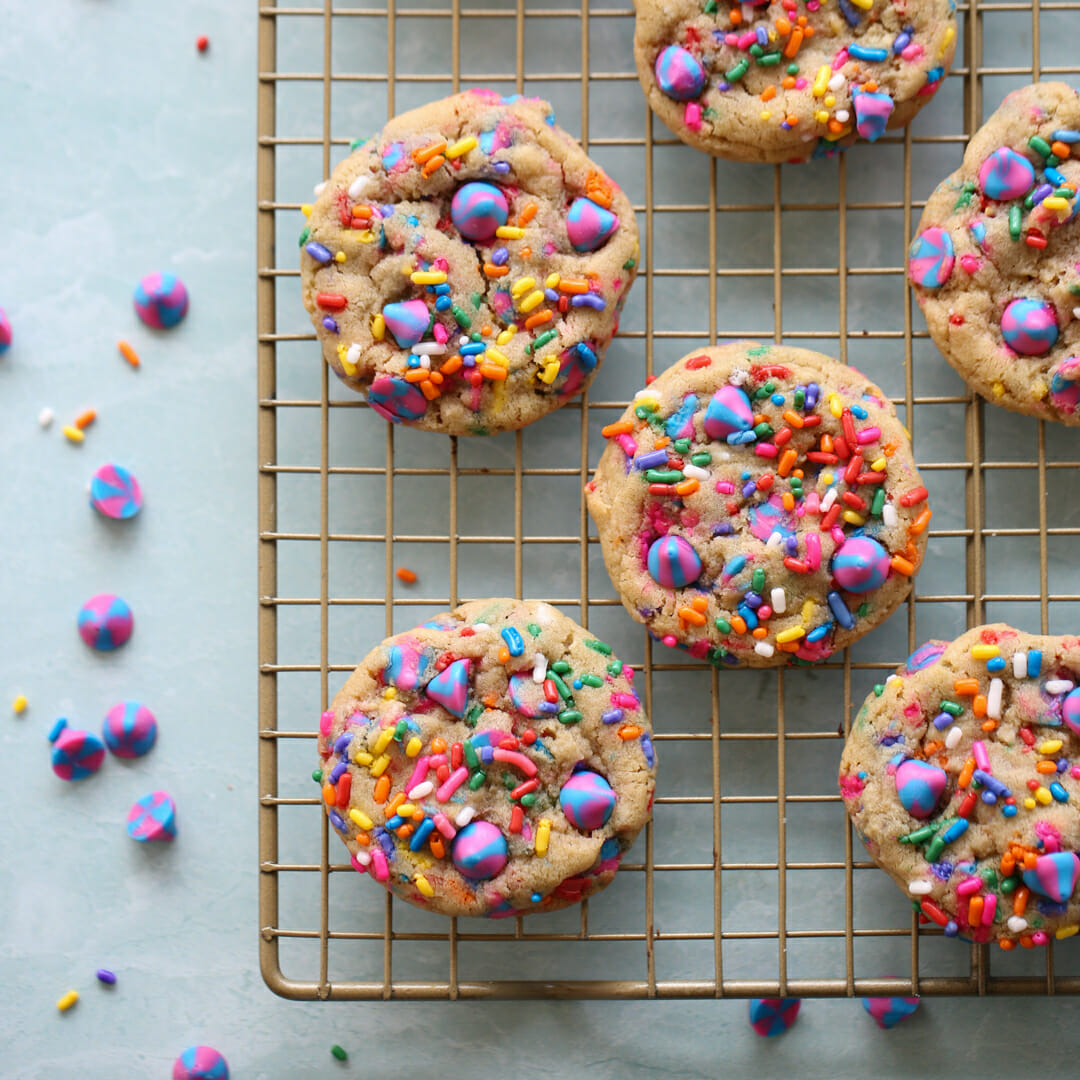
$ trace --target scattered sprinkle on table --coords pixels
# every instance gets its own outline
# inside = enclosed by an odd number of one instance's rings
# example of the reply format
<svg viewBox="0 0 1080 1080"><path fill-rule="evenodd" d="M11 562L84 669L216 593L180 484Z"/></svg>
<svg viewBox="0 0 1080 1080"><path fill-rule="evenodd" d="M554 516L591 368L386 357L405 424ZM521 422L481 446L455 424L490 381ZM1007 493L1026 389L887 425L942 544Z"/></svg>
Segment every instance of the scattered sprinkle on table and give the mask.
<svg viewBox="0 0 1080 1080"><path fill-rule="evenodd" d="M25 695L19 694L15 698L12 705L13 712L16 714L21 714L26 710L28 703L27 699Z"/></svg>
<svg viewBox="0 0 1080 1080"><path fill-rule="evenodd" d="M132 346L126 340L121 340L117 342L117 348L126 361L134 368L139 368L141 361L138 355Z"/></svg>
<svg viewBox="0 0 1080 1080"><path fill-rule="evenodd" d="M62 432L69 441L76 444L81 444L85 438L85 433L80 429L72 425L66 425L62 427Z"/></svg>
<svg viewBox="0 0 1080 1080"><path fill-rule="evenodd" d="M96 971L96 978L103 984L111 986L115 984L117 980L115 973L108 969L103 968Z"/></svg>
<svg viewBox="0 0 1080 1080"><path fill-rule="evenodd" d="M412 584L418 580L418 576L413 570L403 567L397 569L396 575L403 583Z"/></svg>
<svg viewBox="0 0 1080 1080"><path fill-rule="evenodd" d="M56 1004L57 1009L62 1012L66 1012L76 1004L79 999L79 993L75 990L70 990L59 998Z"/></svg>
<svg viewBox="0 0 1080 1080"><path fill-rule="evenodd" d="M48 407L43 407L38 415L38 424L44 429L50 427L54 419L54 413L52 409Z"/></svg>
<svg viewBox="0 0 1080 1080"><path fill-rule="evenodd" d="M346 1050L338 1044L335 1044L329 1049L333 1057L340 1061L346 1061L348 1057Z"/></svg>
<svg viewBox="0 0 1080 1080"><path fill-rule="evenodd" d="M210 43L208 36L202 35L196 39L196 44L198 51L204 53L208 50Z"/></svg>
<svg viewBox="0 0 1080 1080"><path fill-rule="evenodd" d="M78 416L74 421L74 425L78 430L83 431L94 422L97 416L96 410L91 409L87 409Z"/></svg>
<svg viewBox="0 0 1080 1080"><path fill-rule="evenodd" d="M13 337L12 329L9 321L4 311L0 307L0 355L6 352L12 343Z"/></svg>

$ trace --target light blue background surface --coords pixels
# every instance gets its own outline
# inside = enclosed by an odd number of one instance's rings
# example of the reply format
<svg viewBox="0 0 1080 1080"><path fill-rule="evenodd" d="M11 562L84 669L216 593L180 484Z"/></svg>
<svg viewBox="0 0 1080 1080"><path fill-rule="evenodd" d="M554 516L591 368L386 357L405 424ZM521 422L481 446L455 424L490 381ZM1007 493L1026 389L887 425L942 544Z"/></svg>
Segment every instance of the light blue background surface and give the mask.
<svg viewBox="0 0 1080 1080"><path fill-rule="evenodd" d="M671 1003L301 1004L276 999L264 986L257 969L256 866L254 284L255 3L251 0L173 4L132 0L61 0L48 5L0 1L0 200L4 220L0 296L15 329L16 345L0 363L0 600L0 1076L168 1077L174 1057L189 1043L208 1042L226 1053L236 1080L447 1072L480 1076L589 1074L597 1078L754 1076L986 1076L1039 1045L1043 1072L1065 1067L1080 1014L1078 1001L928 1000L916 1018L891 1034L878 1032L855 1001L808 1001L794 1031L768 1043L750 1033L744 1001ZM147 702L162 724L159 744L148 758L128 765L110 757L100 775L82 785L62 785L49 770L46 733L57 715L96 729L106 709L127 696ZM135 322L129 295L140 275L159 268L178 272L193 295L190 316L174 334L156 335ZM137 629L129 646L112 656L90 654L75 632L75 612L98 591L119 591L135 609ZM94 467L109 459L131 466L143 484L147 507L133 526L104 522L87 507L84 488ZM122 826L131 801L157 786L171 790L179 805L180 839L169 849L135 846ZM100 415L81 448L67 444L58 427L89 405ZM130 339L144 361L136 373L115 352L118 337ZM77 1008L61 1016L53 1003L69 987L83 993ZM102 989L92 977L99 965L119 973L115 990ZM58 415L52 431L41 432L35 418L46 404ZM31 703L20 719L4 711L20 691ZM335 1040L352 1053L344 1067L328 1056ZM193 43L200 32L212 37L210 54L198 56Z"/></svg>

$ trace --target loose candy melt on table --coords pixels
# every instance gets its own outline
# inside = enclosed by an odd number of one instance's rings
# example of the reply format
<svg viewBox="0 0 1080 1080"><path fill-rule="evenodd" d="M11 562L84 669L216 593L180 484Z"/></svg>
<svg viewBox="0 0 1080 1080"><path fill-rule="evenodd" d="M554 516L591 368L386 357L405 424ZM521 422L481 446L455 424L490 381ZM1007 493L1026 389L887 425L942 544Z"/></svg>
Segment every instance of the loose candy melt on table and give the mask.
<svg viewBox="0 0 1080 1080"><path fill-rule="evenodd" d="M782 1034L795 1023L801 1006L801 998L752 998L749 1005L749 1016L750 1022L756 1033L763 1037L771 1037Z"/></svg>
<svg viewBox="0 0 1080 1080"><path fill-rule="evenodd" d="M142 507L143 499L140 485L135 475L122 466L112 463L107 463L96 470L91 480L90 493L90 505L103 516L116 520L126 520L135 516Z"/></svg>
<svg viewBox="0 0 1080 1080"><path fill-rule="evenodd" d="M155 744L157 733L157 721L151 710L137 701L124 701L114 706L106 715L103 727L103 735L106 746L115 756L130 759L145 755Z"/></svg>
<svg viewBox="0 0 1080 1080"><path fill-rule="evenodd" d="M79 612L77 624L80 635L87 645L99 651L113 651L127 642L133 632L134 620L131 608L121 597L111 594L98 594L86 602Z"/></svg>
<svg viewBox="0 0 1080 1080"><path fill-rule="evenodd" d="M175 804L169 793L162 791L155 791L137 800L129 812L127 822L127 831L132 838L140 842L160 842L174 840L177 833Z"/></svg>
<svg viewBox="0 0 1080 1080"><path fill-rule="evenodd" d="M151 328L168 329L177 325L186 315L189 304L188 292L183 282L173 273L151 273L142 278L136 287L133 296L135 311L142 322Z"/></svg>
<svg viewBox="0 0 1080 1080"><path fill-rule="evenodd" d="M76 781L85 779L97 772L103 763L105 752L104 743L92 732L69 727L66 718L57 721L49 735L49 740L52 744L51 759L53 772L64 781Z"/></svg>
<svg viewBox="0 0 1080 1080"><path fill-rule="evenodd" d="M222 1054L214 1048L203 1045L196 1045L188 1048L175 1060L172 1073L173 1080L229 1080L229 1071L226 1060Z"/></svg>

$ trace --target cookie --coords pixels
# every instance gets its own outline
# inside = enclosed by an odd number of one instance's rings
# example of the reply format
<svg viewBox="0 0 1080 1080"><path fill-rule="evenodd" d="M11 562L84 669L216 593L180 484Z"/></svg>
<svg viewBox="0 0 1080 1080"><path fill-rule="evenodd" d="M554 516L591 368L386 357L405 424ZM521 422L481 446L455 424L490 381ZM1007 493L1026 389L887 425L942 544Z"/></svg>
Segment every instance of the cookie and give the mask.
<svg viewBox="0 0 1080 1080"><path fill-rule="evenodd" d="M885 130L905 127L942 84L957 45L953 0L808 0L802 11L795 1L734 4L696 0L636 0L635 55L640 80L651 108L682 141L709 153L740 161L777 163L826 156L860 138L875 142Z"/></svg>
<svg viewBox="0 0 1080 1080"><path fill-rule="evenodd" d="M609 442L586 489L588 508L596 523L606 566L627 611L661 642L721 665L764 667L796 661L818 661L843 648L884 620L903 599L924 555L930 511L906 433L885 395L856 370L820 354L796 348L742 342L697 351L673 365L637 395L621 419L602 429Z"/></svg>
<svg viewBox="0 0 1080 1080"><path fill-rule="evenodd" d="M472 601L381 644L363 660L321 718L319 781L330 822L348 847L353 865L408 902L446 914L497 917L556 910L586 898L610 883L625 852L650 816L657 767L650 726L632 684L633 671L615 658L609 648L548 604L505 599Z"/></svg>
<svg viewBox="0 0 1080 1080"><path fill-rule="evenodd" d="M1080 426L1080 223L1076 222L1080 168L1080 103L1075 90L1063 83L1047 81L1012 92L968 144L961 167L939 186L928 200L909 252L908 276L935 344L967 383L983 398L1012 410Z"/></svg>
<svg viewBox="0 0 1080 1080"><path fill-rule="evenodd" d="M550 106L539 99L503 98L489 90L471 90L399 116L337 166L318 196L300 239L303 298L330 367L385 419L451 435L487 434L520 428L563 404L590 385L614 333L638 263L638 232L629 199L554 121Z"/></svg>
<svg viewBox="0 0 1080 1080"><path fill-rule="evenodd" d="M1080 638L1030 635L1001 623L975 628L951 643L929 641L868 697L858 713L843 752L839 784L849 816L875 862L904 889L924 918L942 927L946 934L981 943L996 940L1003 949L1044 945L1053 937L1066 938L1080 930L1080 898L1075 895L1080 863Z"/></svg>

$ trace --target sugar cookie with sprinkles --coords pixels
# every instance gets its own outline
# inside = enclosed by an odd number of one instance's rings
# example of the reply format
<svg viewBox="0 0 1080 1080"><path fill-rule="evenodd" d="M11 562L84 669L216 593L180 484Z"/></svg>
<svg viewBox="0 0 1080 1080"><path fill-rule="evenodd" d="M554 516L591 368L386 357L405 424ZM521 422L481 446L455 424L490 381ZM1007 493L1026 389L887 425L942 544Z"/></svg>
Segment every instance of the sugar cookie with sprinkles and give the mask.
<svg viewBox="0 0 1080 1080"><path fill-rule="evenodd" d="M602 429L609 442L586 489L588 508L596 523L606 566L628 612L662 643L719 665L762 667L823 660L882 622L904 598L924 555L930 511L905 430L882 392L857 371L817 353L795 348L740 342L691 353L638 392L624 416Z"/></svg>
<svg viewBox="0 0 1080 1080"><path fill-rule="evenodd" d="M859 139L875 142L886 130L905 127L942 84L957 45L954 0L777 0L738 4L719 0L636 0L635 53L639 77L651 108L681 140L709 153L739 161L775 163L827 156Z"/></svg>
<svg viewBox="0 0 1080 1080"><path fill-rule="evenodd" d="M632 684L633 671L614 657L610 648L548 604L504 599L470 602L382 643L364 659L320 719L320 763L315 772L330 821L347 846L353 866L408 902L446 914L497 917L556 910L587 898L611 882L623 856L650 817L657 765L650 724Z"/></svg>
<svg viewBox="0 0 1080 1080"><path fill-rule="evenodd" d="M1010 410L1080 426L1080 225L1077 221L1080 156L1080 101L1074 88L1059 82L1042 82L1012 92L968 144L961 167L937 187L928 200L909 254L908 275L934 342L954 368L979 395Z"/></svg>
<svg viewBox="0 0 1080 1080"><path fill-rule="evenodd" d="M454 435L487 434L520 428L565 403L589 386L618 327L619 316L638 265L638 233L630 200L555 122L549 104L536 98L502 97L490 90L470 90L394 118L379 134L360 143L321 188L300 239L303 298L330 368L387 420Z"/></svg>
<svg viewBox="0 0 1080 1080"><path fill-rule="evenodd" d="M850 818L872 858L909 896L922 921L940 926L946 935L980 943L996 941L1002 949L1032 948L1075 935L1080 927L1080 856L1080 637L1030 635L1001 623L975 628L952 642L928 642L868 697L855 719L842 756L839 785Z"/></svg>

